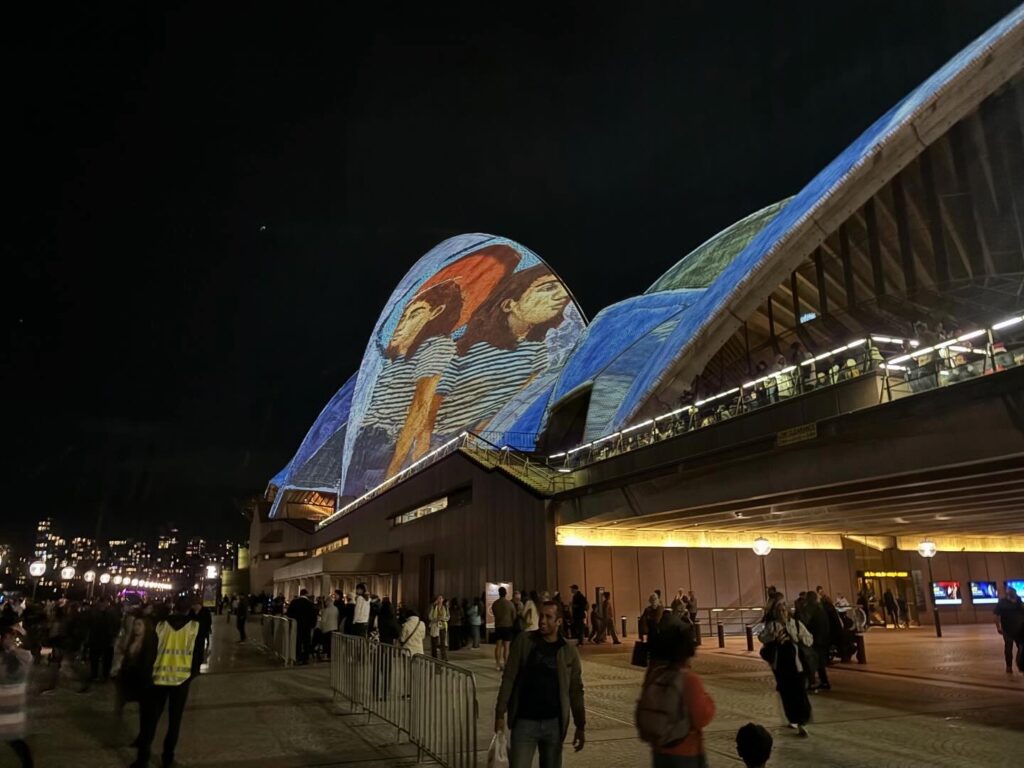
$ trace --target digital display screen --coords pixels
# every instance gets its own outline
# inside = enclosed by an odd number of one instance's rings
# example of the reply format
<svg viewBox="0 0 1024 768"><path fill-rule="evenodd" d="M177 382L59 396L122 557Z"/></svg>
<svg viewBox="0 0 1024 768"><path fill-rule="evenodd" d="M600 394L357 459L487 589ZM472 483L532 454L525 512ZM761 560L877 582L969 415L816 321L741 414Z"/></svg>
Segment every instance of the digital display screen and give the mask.
<svg viewBox="0 0 1024 768"><path fill-rule="evenodd" d="M1019 596L1024 596L1024 580L1008 580L1004 583L1007 589L1014 589Z"/></svg>
<svg viewBox="0 0 1024 768"><path fill-rule="evenodd" d="M938 581L932 583L933 600L935 605L960 605L962 601L961 586L959 581Z"/></svg>
<svg viewBox="0 0 1024 768"><path fill-rule="evenodd" d="M996 582L987 581L979 582L970 582L971 596L972 604L993 604L997 603L999 598L998 589Z"/></svg>

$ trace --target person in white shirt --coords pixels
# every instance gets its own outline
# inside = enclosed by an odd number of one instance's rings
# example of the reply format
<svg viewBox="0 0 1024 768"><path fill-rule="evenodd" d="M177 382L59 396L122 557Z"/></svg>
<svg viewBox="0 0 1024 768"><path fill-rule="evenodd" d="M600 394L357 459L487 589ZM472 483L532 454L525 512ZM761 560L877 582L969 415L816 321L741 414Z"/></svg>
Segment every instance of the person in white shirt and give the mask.
<svg viewBox="0 0 1024 768"><path fill-rule="evenodd" d="M370 603L367 597L367 588L365 583L358 583L356 589L356 593L352 631L353 635L364 637L368 637L368 628L370 616Z"/></svg>
<svg viewBox="0 0 1024 768"><path fill-rule="evenodd" d="M414 609L409 609L405 612L406 618L402 626L400 638L400 646L407 649L414 655L424 655L424 649L423 645L426 634L426 625L418 615Z"/></svg>
<svg viewBox="0 0 1024 768"><path fill-rule="evenodd" d="M331 633L336 632L339 628L339 617L340 613L338 608L333 601L328 598L325 602L321 610L318 627L322 652L327 659L330 659L332 640Z"/></svg>

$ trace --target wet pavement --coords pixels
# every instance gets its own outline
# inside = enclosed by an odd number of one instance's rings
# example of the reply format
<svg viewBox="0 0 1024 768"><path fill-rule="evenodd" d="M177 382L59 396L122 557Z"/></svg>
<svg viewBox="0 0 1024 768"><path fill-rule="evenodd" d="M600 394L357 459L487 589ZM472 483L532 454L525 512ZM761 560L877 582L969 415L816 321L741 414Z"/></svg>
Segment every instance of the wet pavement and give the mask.
<svg viewBox="0 0 1024 768"><path fill-rule="evenodd" d="M872 630L867 637L868 666L840 665L829 670L834 690L814 696L810 739L799 739L784 724L769 670L755 653L747 652L742 639L729 638L725 650L706 643L693 663L719 708L705 735L711 766L740 766L732 744L736 728L749 721L762 723L777 737L771 766L895 766L978 766L997 768L1024 765L1024 674L1005 675L1000 642L992 626L950 627L940 641L927 630ZM416 765L416 750L404 740L397 744L393 727L355 713L331 696L327 663L287 669L253 643L237 644L234 628L217 621L209 672L193 682L177 754L180 766L366 767ZM55 692L32 696L30 741L39 766L107 767L128 765L135 756L129 745L137 729L137 708L130 704L119 721L114 713L112 684L95 685L88 693L78 693L78 681L65 674ZM581 754L566 750L564 764L569 767L633 766L650 764L647 752L636 738L631 716L642 673L629 664L629 643L583 649L588 716L588 745ZM480 752L490 739L498 677L487 647L457 652L450 657L475 672L478 687ZM16 766L12 753L0 748L0 767ZM164 728L159 729L155 746L157 755ZM249 638L260 634L254 621Z"/></svg>

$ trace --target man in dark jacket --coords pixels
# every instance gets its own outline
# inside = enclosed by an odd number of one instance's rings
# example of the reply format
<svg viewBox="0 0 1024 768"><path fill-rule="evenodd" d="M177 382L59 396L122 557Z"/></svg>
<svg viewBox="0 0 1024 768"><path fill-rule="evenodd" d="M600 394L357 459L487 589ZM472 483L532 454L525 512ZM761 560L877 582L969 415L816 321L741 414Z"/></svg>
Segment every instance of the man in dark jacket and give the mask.
<svg viewBox="0 0 1024 768"><path fill-rule="evenodd" d="M820 602L817 593L809 591L805 596L805 606L801 619L806 627L813 637L814 662L816 667L813 671L817 673L818 678L816 686L811 689L824 690L830 690L830 684L827 671L827 664L831 639L831 634L828 616Z"/></svg>
<svg viewBox="0 0 1024 768"><path fill-rule="evenodd" d="M311 644L311 632L317 621L317 608L308 597L307 589L301 589L298 597L290 602L287 611L287 617L296 621L296 660L298 664L307 664L309 659Z"/></svg>
<svg viewBox="0 0 1024 768"><path fill-rule="evenodd" d="M192 672L193 676L199 675L203 664L207 658L212 629L213 618L211 611L203 605L201 596L197 595L193 597L190 613L199 625L199 633L197 642L198 652L194 654Z"/></svg>
<svg viewBox="0 0 1024 768"><path fill-rule="evenodd" d="M1000 599L994 611L996 627L1004 642L1004 653L1007 673L1012 675L1014 658L1014 645L1017 645L1016 661L1019 671L1024 672L1024 605L1015 590L1008 587L1003 598Z"/></svg>
<svg viewBox="0 0 1024 768"><path fill-rule="evenodd" d="M511 766L528 766L532 764L533 754L540 750L540 768L559 768L562 748L568 729L570 714L575 726L573 745L577 752L583 749L585 742L585 703L579 652L560 635L562 620L559 605L547 600L540 608L538 631L522 633L514 642L503 675L496 703L495 718L495 732L503 731L507 725L512 729L510 761Z"/></svg>
<svg viewBox="0 0 1024 768"><path fill-rule="evenodd" d="M83 618L86 635L85 643L88 653L90 664L89 676L82 689L84 691L89 689L90 683L99 679L106 680L110 678L114 645L119 628L119 621L105 598L86 612Z"/></svg>

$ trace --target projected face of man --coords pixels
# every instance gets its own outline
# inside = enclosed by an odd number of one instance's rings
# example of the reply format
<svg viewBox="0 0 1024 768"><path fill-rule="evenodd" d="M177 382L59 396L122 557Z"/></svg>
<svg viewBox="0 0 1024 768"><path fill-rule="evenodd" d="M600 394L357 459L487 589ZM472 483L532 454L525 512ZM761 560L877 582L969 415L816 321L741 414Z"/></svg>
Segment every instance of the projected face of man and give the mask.
<svg viewBox="0 0 1024 768"><path fill-rule="evenodd" d="M507 299L502 308L508 313L510 328L518 335L524 335L534 326L539 325L553 319L561 313L568 303L569 297L565 288L555 276L549 274L536 279L518 299Z"/></svg>
<svg viewBox="0 0 1024 768"><path fill-rule="evenodd" d="M400 355L405 356L415 340L426 325L441 314L445 308L444 304L434 307L422 299L415 299L405 308L393 333L389 346L389 351Z"/></svg>

